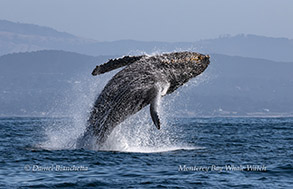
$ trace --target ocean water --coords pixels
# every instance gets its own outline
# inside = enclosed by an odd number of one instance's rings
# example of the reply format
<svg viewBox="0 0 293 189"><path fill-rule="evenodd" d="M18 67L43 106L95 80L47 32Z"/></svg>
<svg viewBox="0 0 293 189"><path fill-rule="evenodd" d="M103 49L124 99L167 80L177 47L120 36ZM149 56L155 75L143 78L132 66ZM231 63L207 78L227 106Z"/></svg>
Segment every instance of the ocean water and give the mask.
<svg viewBox="0 0 293 189"><path fill-rule="evenodd" d="M137 117L147 117L143 119L134 118L125 122L112 133L106 145L102 151L92 150L75 149L74 142L82 129L79 122L71 118L0 118L0 188L24 188L28 187L39 188L49 187L53 188L58 187L79 188L83 187L116 188L155 188L159 187L176 188L182 187L191 188L201 187L210 188L293 188L293 118L180 118L165 120L162 130L158 131L149 120L146 113L142 112Z"/></svg>

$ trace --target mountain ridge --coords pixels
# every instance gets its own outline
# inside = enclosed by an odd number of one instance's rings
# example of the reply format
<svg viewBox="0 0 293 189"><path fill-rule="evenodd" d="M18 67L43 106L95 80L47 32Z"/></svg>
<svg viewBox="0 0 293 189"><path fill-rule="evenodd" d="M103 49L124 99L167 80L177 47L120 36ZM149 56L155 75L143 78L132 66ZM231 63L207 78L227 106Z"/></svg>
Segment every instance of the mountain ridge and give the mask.
<svg viewBox="0 0 293 189"><path fill-rule="evenodd" d="M33 24L22 23L18 22L13 22L6 20L0 20L0 31L6 32L19 33L17 34L32 35L49 36L62 37L73 38L77 38L77 36L75 36L66 32L61 32L46 26L41 26Z"/></svg>
<svg viewBox="0 0 293 189"><path fill-rule="evenodd" d="M0 21L0 55L16 52L25 52L41 50L62 50L84 54L93 56L106 55L121 54L125 55L130 54L138 54L142 52L150 54L157 52L169 52L187 50L192 51L196 51L204 53L223 54L234 56L234 55L247 57L268 59L269 60L293 62L293 40L285 38L276 38L260 36L250 34L246 35L242 34L233 36L227 35L218 38L212 39L201 40L193 42L170 42L148 41L124 40L99 42L95 40L81 38L65 33L71 37L62 37L62 33L56 37L55 35L27 35L29 34L24 35L10 30L6 33ZM24 24L12 23L21 28L30 24ZM47 29L51 31L49 27L41 27L43 29ZM40 27L34 25L30 28ZM30 30L26 30L28 33Z"/></svg>

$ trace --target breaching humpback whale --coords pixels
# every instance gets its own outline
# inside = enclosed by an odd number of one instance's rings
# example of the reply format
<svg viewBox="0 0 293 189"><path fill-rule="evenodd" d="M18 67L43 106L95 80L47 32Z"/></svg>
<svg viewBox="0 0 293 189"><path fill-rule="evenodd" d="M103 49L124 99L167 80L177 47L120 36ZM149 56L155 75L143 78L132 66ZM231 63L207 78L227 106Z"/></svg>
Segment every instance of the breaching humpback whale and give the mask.
<svg viewBox="0 0 293 189"><path fill-rule="evenodd" d="M150 56L145 55L137 56L125 56L121 58L111 59L106 63L96 66L92 73L94 76L105 73L124 66L126 67L118 72L106 85L98 97L95 102L88 120L86 130L83 135L77 140L77 148L92 148L92 145L96 145L101 146L116 126L132 115L136 113L149 104L150 104L150 114L155 126L160 130L160 121L158 113L158 103L160 98L165 95L173 92L189 80L202 73L210 63L209 59L209 55L205 55L194 52L176 52L172 53Z"/></svg>

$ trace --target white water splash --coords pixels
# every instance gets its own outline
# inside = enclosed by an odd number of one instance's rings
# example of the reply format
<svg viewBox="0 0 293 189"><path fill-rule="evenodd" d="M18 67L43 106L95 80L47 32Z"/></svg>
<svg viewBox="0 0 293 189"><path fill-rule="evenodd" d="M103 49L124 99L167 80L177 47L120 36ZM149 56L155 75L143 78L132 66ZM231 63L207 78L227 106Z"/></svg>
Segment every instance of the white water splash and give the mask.
<svg viewBox="0 0 293 189"><path fill-rule="evenodd" d="M98 150L109 151L137 152L146 153L165 152L183 149L187 150L196 149L197 147L189 146L191 145L184 144L180 141L176 140L176 128L172 127L171 123L166 121L167 117L163 111L160 111L161 127L160 131L157 129L151 119L149 111L149 106L148 106L131 117L115 128L107 140L104 146Z"/></svg>
<svg viewBox="0 0 293 189"><path fill-rule="evenodd" d="M75 83L72 87L72 90L69 91L66 97L62 102L58 101L59 105L56 107L55 111L60 114L62 111L62 116L64 115L68 118L58 119L52 119L52 123L45 128L44 130L46 138L45 141L38 145L41 148L52 150L70 149L74 149L76 139L84 132L86 123L93 103L96 97L100 93L111 76L110 74L105 74L100 77L90 77L81 78L79 83ZM53 113L53 117L57 117L59 116Z"/></svg>

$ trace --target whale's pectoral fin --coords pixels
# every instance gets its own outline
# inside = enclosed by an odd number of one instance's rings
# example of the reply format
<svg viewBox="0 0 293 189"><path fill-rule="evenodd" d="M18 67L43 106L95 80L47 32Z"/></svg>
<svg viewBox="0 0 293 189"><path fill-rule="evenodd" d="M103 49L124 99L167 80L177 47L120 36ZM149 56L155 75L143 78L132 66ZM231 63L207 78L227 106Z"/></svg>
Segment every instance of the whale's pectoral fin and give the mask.
<svg viewBox="0 0 293 189"><path fill-rule="evenodd" d="M108 62L101 65L96 66L96 68L92 71L92 75L96 76L97 75L105 73L113 70L133 63L139 60L144 57L146 56L144 55L140 55L142 56L125 56L121 58L114 59L110 59Z"/></svg>
<svg viewBox="0 0 293 189"><path fill-rule="evenodd" d="M160 93L157 93L156 97L153 99L150 105L150 111L151 117L154 123L158 130L159 128L160 130L160 121L158 113L159 103Z"/></svg>
<svg viewBox="0 0 293 189"><path fill-rule="evenodd" d="M171 84L165 81L161 81L161 82L156 84L155 87L152 88L151 93L155 95L150 104L150 112L152 119L154 123L158 130L159 128L160 130L160 124L159 113L160 100L162 96L166 95L167 92Z"/></svg>

